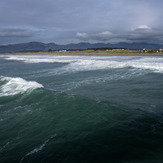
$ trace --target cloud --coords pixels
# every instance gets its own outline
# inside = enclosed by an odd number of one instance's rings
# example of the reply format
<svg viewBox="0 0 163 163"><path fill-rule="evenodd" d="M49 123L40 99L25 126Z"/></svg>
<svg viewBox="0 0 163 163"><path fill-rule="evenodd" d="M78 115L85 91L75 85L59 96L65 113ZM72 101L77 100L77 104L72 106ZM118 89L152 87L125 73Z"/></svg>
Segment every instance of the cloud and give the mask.
<svg viewBox="0 0 163 163"><path fill-rule="evenodd" d="M156 43L162 44L163 42L163 31L159 29L155 28L152 28L146 25L141 25L135 28L135 29L130 31L129 33L128 31L128 36L125 38L129 41L134 42L141 42Z"/></svg>
<svg viewBox="0 0 163 163"><path fill-rule="evenodd" d="M76 35L77 37L82 38L86 38L88 36L86 35L88 34L84 33L77 32Z"/></svg>
<svg viewBox="0 0 163 163"><path fill-rule="evenodd" d="M31 37L32 35L32 31L28 30L22 29L8 28L10 29L1 29L0 32L0 37Z"/></svg>
<svg viewBox="0 0 163 163"><path fill-rule="evenodd" d="M135 31L140 31L151 30L152 28L147 25L140 25L137 27L130 30Z"/></svg>
<svg viewBox="0 0 163 163"><path fill-rule="evenodd" d="M96 35L95 34L95 38L100 40L101 41L107 41L113 37L113 34L109 31L105 31L100 33Z"/></svg>
<svg viewBox="0 0 163 163"><path fill-rule="evenodd" d="M5 27L1 27L0 30L0 44L5 44L18 43L23 42L36 41L36 37L37 37L41 34L39 33L43 33L44 30L42 29L37 28L30 26L7 26Z"/></svg>
<svg viewBox="0 0 163 163"><path fill-rule="evenodd" d="M127 42L144 42L153 43L157 43L161 44L163 41L163 32L162 30L154 29L146 25L141 25L132 30L125 32L118 32L114 33L109 31L106 31L98 33L90 34L82 33L78 33L78 39L91 42L101 42L110 43Z"/></svg>
<svg viewBox="0 0 163 163"><path fill-rule="evenodd" d="M136 28L137 29L150 29L152 28L146 25L141 25Z"/></svg>
<svg viewBox="0 0 163 163"><path fill-rule="evenodd" d="M161 40L158 33L162 36L163 26L162 18L163 16L162 8L163 2L162 0L157 0L157 4L155 0L140 0L142 1L134 0L118 0L114 1L110 0L63 0L43 0L39 1L29 0L0 0L0 18L1 22L0 33L0 43L25 42L29 40L32 41L64 43L74 42L87 41L106 42L129 41L138 41L138 38L148 41L147 36L151 41L151 36L153 36L157 42Z"/></svg>
<svg viewBox="0 0 163 163"><path fill-rule="evenodd" d="M90 41L108 41L111 37L113 34L109 31L104 31L104 32L92 34L82 33L78 32L76 33L76 37L81 40Z"/></svg>
<svg viewBox="0 0 163 163"><path fill-rule="evenodd" d="M109 31L104 31L106 32L101 32L101 35L107 36L113 34Z"/></svg>

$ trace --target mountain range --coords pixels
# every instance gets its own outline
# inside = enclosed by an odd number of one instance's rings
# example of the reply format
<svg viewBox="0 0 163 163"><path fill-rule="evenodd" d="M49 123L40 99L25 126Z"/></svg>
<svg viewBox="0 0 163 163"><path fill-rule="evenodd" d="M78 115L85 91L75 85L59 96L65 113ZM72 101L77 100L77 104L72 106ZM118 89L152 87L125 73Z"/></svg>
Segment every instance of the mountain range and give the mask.
<svg viewBox="0 0 163 163"><path fill-rule="evenodd" d="M73 43L71 44L61 45L53 43L48 43L34 42L30 42L28 43L11 44L7 45L0 45L0 53L20 52L38 51L42 51L55 50L53 51L62 50L75 50L79 49L80 50L96 48L118 48L135 49L144 49L142 48L150 49L156 49L163 48L163 45L161 44L140 43L125 43L121 42L121 43L114 44L106 43L108 44L102 43L96 43L92 44L90 43L84 42L73 44Z"/></svg>

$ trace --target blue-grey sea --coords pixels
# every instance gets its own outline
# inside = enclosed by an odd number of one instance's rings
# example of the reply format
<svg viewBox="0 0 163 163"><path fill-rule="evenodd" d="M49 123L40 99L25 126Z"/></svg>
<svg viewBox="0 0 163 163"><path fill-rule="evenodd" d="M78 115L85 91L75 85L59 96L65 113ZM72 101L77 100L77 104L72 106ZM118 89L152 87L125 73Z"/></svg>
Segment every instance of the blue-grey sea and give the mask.
<svg viewBox="0 0 163 163"><path fill-rule="evenodd" d="M0 55L0 162L4 163L105 163L163 163L163 56L94 56L62 55Z"/></svg>

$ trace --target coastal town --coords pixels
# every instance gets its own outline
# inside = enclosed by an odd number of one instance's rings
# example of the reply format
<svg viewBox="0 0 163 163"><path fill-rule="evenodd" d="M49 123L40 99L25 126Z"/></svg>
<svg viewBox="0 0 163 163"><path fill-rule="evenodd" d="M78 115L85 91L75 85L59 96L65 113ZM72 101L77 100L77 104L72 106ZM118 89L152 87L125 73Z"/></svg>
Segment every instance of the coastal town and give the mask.
<svg viewBox="0 0 163 163"><path fill-rule="evenodd" d="M144 48L138 51L141 53L163 53L163 49L148 49Z"/></svg>

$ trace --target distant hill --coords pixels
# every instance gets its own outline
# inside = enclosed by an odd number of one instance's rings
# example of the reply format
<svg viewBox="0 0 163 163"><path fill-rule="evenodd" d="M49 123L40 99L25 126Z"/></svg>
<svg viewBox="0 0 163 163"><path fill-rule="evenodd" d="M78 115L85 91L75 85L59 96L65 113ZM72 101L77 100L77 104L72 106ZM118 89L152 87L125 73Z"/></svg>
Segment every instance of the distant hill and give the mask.
<svg viewBox="0 0 163 163"><path fill-rule="evenodd" d="M49 49L54 50L74 50L79 49L81 50L95 48L118 48L135 49L141 49L145 48L150 49L156 49L163 48L163 46L162 44L158 44L140 43L121 43L113 44L107 43L109 44L101 43L95 43L93 44L85 42L83 43L71 44L61 45L53 43L47 43L47 44L39 42L30 42L28 43L13 44L5 45L1 45L0 48L0 53L20 52L38 51L48 51Z"/></svg>

